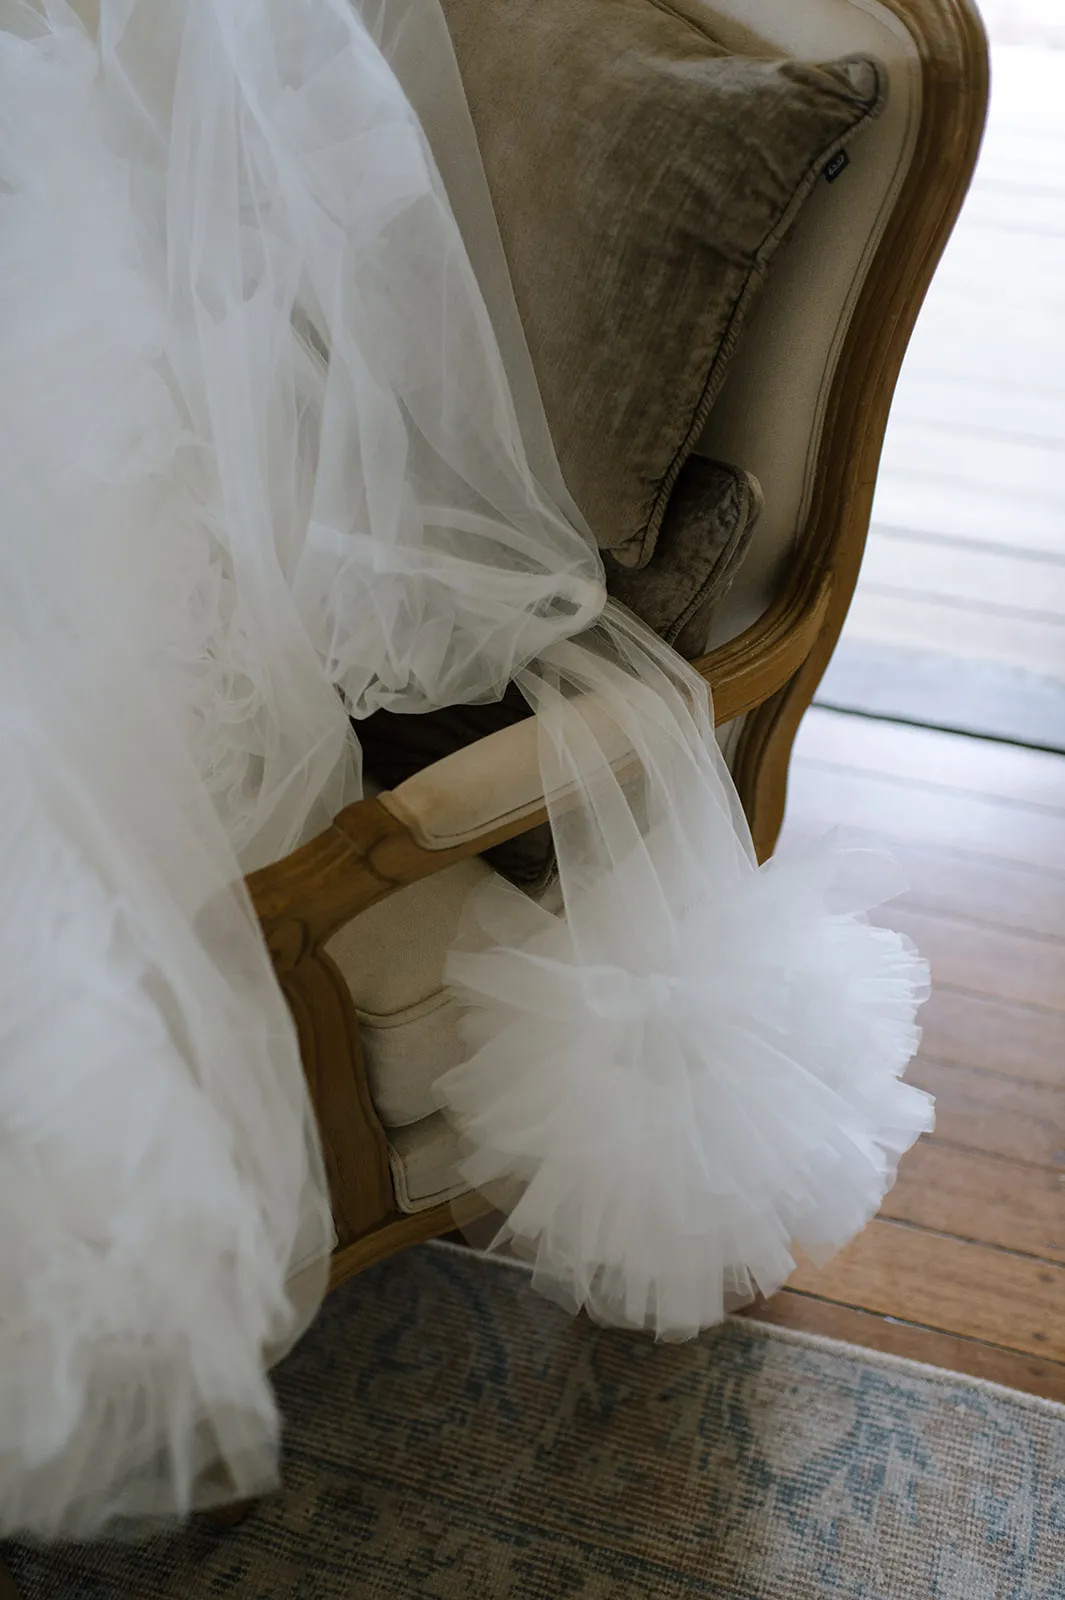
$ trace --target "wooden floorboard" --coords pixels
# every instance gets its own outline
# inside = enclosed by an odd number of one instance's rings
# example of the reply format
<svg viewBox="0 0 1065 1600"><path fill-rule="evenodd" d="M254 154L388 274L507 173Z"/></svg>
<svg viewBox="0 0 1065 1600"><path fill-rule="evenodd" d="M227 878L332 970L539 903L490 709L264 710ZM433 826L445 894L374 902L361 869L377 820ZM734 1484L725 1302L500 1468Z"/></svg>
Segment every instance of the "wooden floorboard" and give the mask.
<svg viewBox="0 0 1065 1600"><path fill-rule="evenodd" d="M752 1312L754 1316L985 1378L1065 1403L1065 758L939 732L814 710L797 740L782 848L801 843L842 820L856 842L893 847L913 886L882 918L914 938L933 966L933 996L922 1012L923 1040L907 1079L937 1098L937 1128L907 1155L879 1217L828 1265L802 1265L786 1290Z"/></svg>
<svg viewBox="0 0 1065 1600"><path fill-rule="evenodd" d="M947 425L980 440L992 449L1000 438L1048 443L1056 448L1065 431L1065 388L1039 386L1028 381L976 386L963 374L921 371L907 365L906 414L913 422L935 427Z"/></svg>
<svg viewBox="0 0 1065 1600"><path fill-rule="evenodd" d="M914 782L964 794L1002 800L1009 806L1036 805L1057 813L1065 813L1065 763L1057 755L975 740L945 740L937 730L878 722L814 707L806 714L795 743L795 760L873 774L896 783Z"/></svg>
<svg viewBox="0 0 1065 1600"><path fill-rule="evenodd" d="M971 511L973 499L995 506L999 495L1007 493L1016 507L1037 503L1055 506L1065 515L1065 480L1062 475L1063 442L1042 435L1038 440L999 438L993 451L982 447L962 423L943 423L931 429L926 423L913 423L900 414L893 419L883 464L888 492L878 494L878 505L882 514L893 483L951 485L959 506ZM996 531L996 542L1007 540L1031 549L1029 521L1016 515ZM1058 284L1054 290L1054 303L1060 314L1061 335L1065 340L1065 290ZM962 536L975 538L972 520L967 516L960 522ZM1049 549L1060 552L1060 537L1052 538Z"/></svg>
<svg viewBox="0 0 1065 1600"><path fill-rule="evenodd" d="M1008 605L1016 615L1031 615L1036 619L1065 618L1065 563L1045 552L1020 555L1005 549L957 539L949 541L941 534L934 538L926 538L927 525L918 522L911 526L878 523L871 534L863 562L862 580L919 598L928 597L971 602L977 617L980 604Z"/></svg>
<svg viewBox="0 0 1065 1600"><path fill-rule="evenodd" d="M1060 1173L1050 1168L1037 1168L1003 1156L986 1154L966 1145L954 1145L931 1138L920 1141L902 1164L898 1182L881 1210L884 1217L1046 1260L1065 1263L1065 1221ZM1038 1147L1038 1136L1032 1128L1032 1146ZM1044 1153L1040 1148L1032 1148L1036 1156Z"/></svg>
<svg viewBox="0 0 1065 1600"><path fill-rule="evenodd" d="M931 964L933 982L978 993L989 998L1065 1013L1065 944L988 927L909 907L891 906L880 918L911 937Z"/></svg>
<svg viewBox="0 0 1065 1600"><path fill-rule="evenodd" d="M1018 866L1065 874L1065 816L1003 814L1003 806L980 795L947 795L929 787L903 786L871 774L836 771L828 776L796 761L788 780L788 805L802 830L851 829L902 845L936 846Z"/></svg>
<svg viewBox="0 0 1065 1600"><path fill-rule="evenodd" d="M961 604L954 598L930 597L863 583L855 596L851 609L848 642L858 635L870 642L926 652L929 640L935 640L937 649L958 660L986 662L990 653L1001 667L1065 681L1065 617L1049 620L1010 609L993 610L988 604Z"/></svg>
<svg viewBox="0 0 1065 1600"><path fill-rule="evenodd" d="M1065 940L1065 884L1058 876L1031 868L973 856L959 850L939 849L892 840L889 848L901 867L908 886L900 904L988 923L999 928ZM885 838L873 830L850 829L848 841L875 849ZM800 826L796 821L791 830L793 840L810 842L825 833L825 824Z"/></svg>
<svg viewBox="0 0 1065 1600"><path fill-rule="evenodd" d="M1059 817L1065 813L1065 762L1060 757L977 739L946 739L938 731L893 724L814 708L807 714L795 745L786 841L808 842L838 823L835 776L856 772L873 781L866 826L852 807L847 836L855 843L874 847L888 842L909 884L902 905L1052 940L1065 940L1065 874L1037 864L966 851L960 838L947 843L952 814L950 797L986 802L982 817L994 819L1001 837L1013 838L1025 832L1029 813ZM920 838L931 817L921 798L928 793L935 795L936 843ZM973 1019L972 1028L997 1027L995 1017ZM1065 1031L1054 1042L1059 1053L1065 1053ZM987 841L992 823L985 821L982 835Z"/></svg>
<svg viewBox="0 0 1065 1600"><path fill-rule="evenodd" d="M1045 470L1059 485L1057 491L1015 486L1011 489L977 481L974 463L988 452L979 441L966 439L965 449L960 447L960 434L951 453L953 460L939 472L900 467L887 472L876 502L876 518L880 527L926 529L939 535L965 541L975 547L985 546L1060 559L1065 500L1060 487L1061 453L1042 450L1026 452L1047 460ZM1065 340L1058 358L1065 366Z"/></svg>
<svg viewBox="0 0 1065 1600"><path fill-rule="evenodd" d="M1058 814L1008 808L996 800L979 795L957 795L933 786L905 785L871 774L840 769L828 773L796 761L789 777L788 807L803 831L824 831L835 827L853 829L893 842L961 851L999 862L1065 875L1065 812Z"/></svg>
<svg viewBox="0 0 1065 1600"><path fill-rule="evenodd" d="M1065 1213L1065 1089L935 1058L922 1049L906 1075L908 1080L934 1097L936 1102L936 1140L979 1156L990 1155L1049 1170L1055 1175L1056 1206ZM903 1164L902 1176L909 1185L915 1181L909 1167L925 1172L914 1152ZM1038 1186L1042 1180L1022 1174L1017 1183ZM1018 1058L1013 1063L1020 1071L1028 1070L1027 1064ZM1065 1215L1059 1225L1065 1227ZM1057 1071L1060 1079L1060 1056Z"/></svg>
<svg viewBox="0 0 1065 1600"><path fill-rule="evenodd" d="M1065 49L1065 17L1060 0L982 0L981 11L985 26L991 38L1012 45L1041 46Z"/></svg>
<svg viewBox="0 0 1065 1600"><path fill-rule="evenodd" d="M802 1265L792 1280L792 1287L836 1301L1028 1354L1065 1363L1065 1267L999 1248L878 1217L827 1266Z"/></svg>
<svg viewBox="0 0 1065 1600"><path fill-rule="evenodd" d="M961 1066L973 1072L1055 1088L1065 1086L1065 1016L1060 1012L995 1001L970 990L955 990L936 985L920 1016L923 1033L921 1054L938 1062Z"/></svg>
<svg viewBox="0 0 1065 1600"><path fill-rule="evenodd" d="M846 1342L1003 1385L1065 1405L1065 1365L899 1319L885 1317L789 1289L749 1313L758 1320Z"/></svg>

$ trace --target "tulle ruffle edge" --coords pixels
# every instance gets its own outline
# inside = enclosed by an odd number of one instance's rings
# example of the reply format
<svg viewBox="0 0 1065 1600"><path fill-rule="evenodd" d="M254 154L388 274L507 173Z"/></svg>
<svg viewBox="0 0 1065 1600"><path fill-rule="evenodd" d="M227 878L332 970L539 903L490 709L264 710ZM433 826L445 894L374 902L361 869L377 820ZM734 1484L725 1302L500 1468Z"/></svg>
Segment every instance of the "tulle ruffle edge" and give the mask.
<svg viewBox="0 0 1065 1600"><path fill-rule="evenodd" d="M467 1006L471 1059L440 1081L440 1101L467 1144L462 1176L507 1213L497 1240L533 1262L536 1286L564 1305L606 1323L649 1330L662 1339L687 1339L753 1296L771 1294L793 1274L797 1252L823 1263L877 1212L903 1154L933 1122L930 1097L900 1079L920 1040L915 1011L928 993L928 968L905 936L869 923L865 913L893 884L881 857L826 844L796 860L776 860L694 895L656 969L647 959L646 927L631 942L632 958L600 966L576 961L567 923L495 881L470 905L465 950L449 957L448 977ZM618 931L641 910L626 899L625 866L595 891Z"/></svg>

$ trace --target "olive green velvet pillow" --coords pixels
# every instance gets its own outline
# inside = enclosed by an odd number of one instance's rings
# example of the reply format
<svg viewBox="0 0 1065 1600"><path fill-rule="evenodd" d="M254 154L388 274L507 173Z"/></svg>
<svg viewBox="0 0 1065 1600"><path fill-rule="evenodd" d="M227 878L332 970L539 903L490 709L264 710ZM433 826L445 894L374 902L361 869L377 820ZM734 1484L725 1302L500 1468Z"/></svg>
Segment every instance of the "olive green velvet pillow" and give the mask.
<svg viewBox="0 0 1065 1600"><path fill-rule="evenodd" d="M714 38L712 14L692 0L443 0L545 408L568 486L603 548L624 566L639 567L650 559L673 484L700 434L771 258L827 163L881 107L885 77L874 61L856 56L822 65L735 55Z"/></svg>
<svg viewBox="0 0 1065 1600"><path fill-rule="evenodd" d="M637 571L618 563L608 551L603 556L608 591L689 661L705 653L715 610L724 600L750 543L764 501L760 485L751 473L692 453L677 476L651 559Z"/></svg>

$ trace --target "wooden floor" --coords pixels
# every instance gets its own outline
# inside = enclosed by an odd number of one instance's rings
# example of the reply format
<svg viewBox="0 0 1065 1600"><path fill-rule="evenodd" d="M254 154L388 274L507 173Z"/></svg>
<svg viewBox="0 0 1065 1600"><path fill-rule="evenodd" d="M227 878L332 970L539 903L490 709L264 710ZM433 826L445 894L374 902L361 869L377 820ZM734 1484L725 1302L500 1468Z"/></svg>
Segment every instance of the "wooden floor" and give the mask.
<svg viewBox="0 0 1065 1600"><path fill-rule="evenodd" d="M814 708L803 725L796 750L783 846L840 826L858 841L886 841L905 867L912 888L885 919L913 936L932 964L934 995L923 1012L924 1043L908 1077L938 1098L937 1127L904 1159L898 1182L877 1220L825 1270L803 1268L786 1291L758 1311L760 1318L845 1339L991 1379L1065 1402L1065 757Z"/></svg>
<svg viewBox="0 0 1065 1600"><path fill-rule="evenodd" d="M996 43L1038 45L1065 48L1065 8L1060 0L979 0L979 7L991 39Z"/></svg>
<svg viewBox="0 0 1065 1600"><path fill-rule="evenodd" d="M907 1157L879 1218L825 1270L807 1267L756 1316L987 1378L1065 1402L1065 756L817 708L808 714L797 745L783 846L839 825L863 842L886 841L902 862L912 887L887 920L911 934L932 963L934 994L923 1013L924 1043L908 1077L937 1098L937 1126ZM956 680L1003 701L1007 724L1021 703L995 684L1026 675L1065 684L1065 0L988 0L994 80L990 126L974 188L914 336L893 409L863 572L838 655L853 657L839 704L864 703L856 662L905 652L935 689L935 655L951 658ZM981 726L967 716L947 726Z"/></svg>
<svg viewBox="0 0 1065 1600"><path fill-rule="evenodd" d="M888 429L865 567L844 636L844 647L861 642L936 653L1065 683L1065 0L987 0L994 69L989 125L973 188L926 302L906 358Z"/></svg>

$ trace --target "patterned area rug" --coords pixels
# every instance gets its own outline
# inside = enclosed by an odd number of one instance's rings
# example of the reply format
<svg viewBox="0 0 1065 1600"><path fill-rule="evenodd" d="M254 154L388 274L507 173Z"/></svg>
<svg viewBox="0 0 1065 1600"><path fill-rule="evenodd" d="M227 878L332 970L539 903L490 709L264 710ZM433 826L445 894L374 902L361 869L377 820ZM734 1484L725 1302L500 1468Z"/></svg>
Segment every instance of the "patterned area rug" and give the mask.
<svg viewBox="0 0 1065 1600"><path fill-rule="evenodd" d="M740 1319L693 1345L663 1346L572 1320L534 1295L522 1269L433 1245L379 1266L334 1295L316 1326L278 1375L287 1431L285 1492L228 1534L200 1526L144 1547L110 1546L46 1553L14 1548L6 1553L25 1600L560 1600L678 1600L825 1600L1065 1600L1065 1410L993 1387L832 1343L770 1330Z"/></svg>

